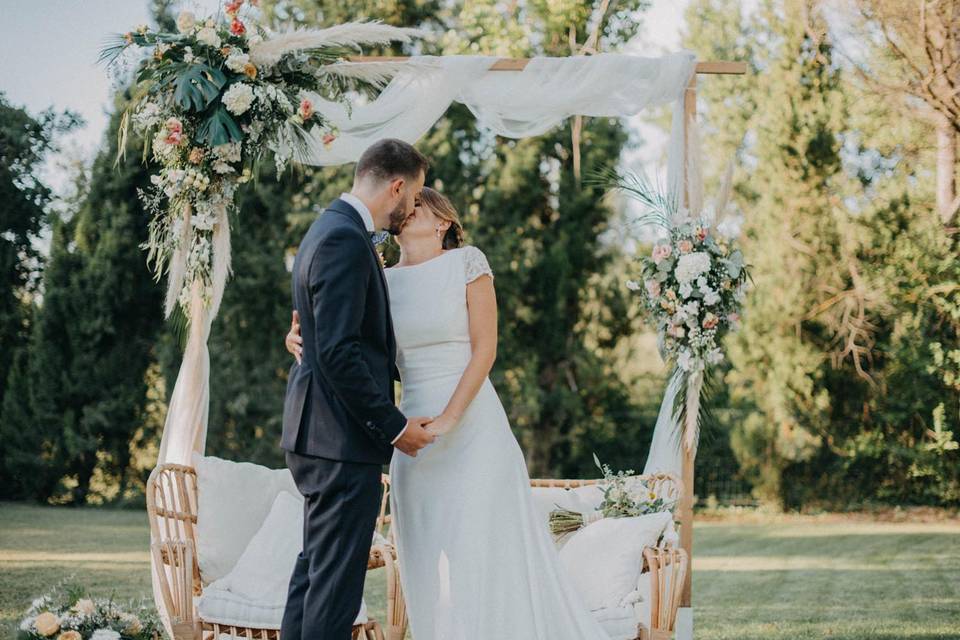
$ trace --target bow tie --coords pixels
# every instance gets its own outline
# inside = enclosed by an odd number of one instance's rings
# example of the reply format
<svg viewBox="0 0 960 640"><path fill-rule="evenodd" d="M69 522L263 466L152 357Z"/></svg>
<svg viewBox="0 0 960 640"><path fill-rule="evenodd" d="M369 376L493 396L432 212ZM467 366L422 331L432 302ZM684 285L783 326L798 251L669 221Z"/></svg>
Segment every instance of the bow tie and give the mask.
<svg viewBox="0 0 960 640"><path fill-rule="evenodd" d="M379 245L386 241L386 240L389 235L389 233L385 231L374 231L368 232L372 243L375 245Z"/></svg>

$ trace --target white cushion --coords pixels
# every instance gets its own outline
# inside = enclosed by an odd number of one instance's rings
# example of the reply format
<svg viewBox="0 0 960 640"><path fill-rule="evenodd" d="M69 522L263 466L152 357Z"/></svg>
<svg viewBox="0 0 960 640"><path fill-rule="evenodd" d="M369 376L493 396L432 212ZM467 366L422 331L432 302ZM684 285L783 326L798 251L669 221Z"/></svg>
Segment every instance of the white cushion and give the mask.
<svg viewBox="0 0 960 640"><path fill-rule="evenodd" d="M627 606L596 610L591 612L611 640L633 640L637 638L638 624L633 607Z"/></svg>
<svg viewBox="0 0 960 640"><path fill-rule="evenodd" d="M194 454L193 465L197 473L198 517L196 538L198 562L203 583L208 584L225 576L230 572L269 512L278 494L283 491L298 499L302 499L288 469L273 470L253 463L227 461L214 457L206 457Z"/></svg>
<svg viewBox="0 0 960 640"><path fill-rule="evenodd" d="M281 624L284 609L284 605L269 605L248 601L230 592L211 587L204 589L197 605L197 609L200 619L208 622L247 627L258 629L279 629ZM354 624L362 624L368 621L366 604L361 600L361 608Z"/></svg>
<svg viewBox="0 0 960 640"><path fill-rule="evenodd" d="M206 587L198 604L198 610L203 620L259 628L279 628L287 596L289 580L302 545L303 510L302 501L282 490L277 496L269 513L229 574ZM360 614L355 624L366 623L366 607L362 604Z"/></svg>
<svg viewBox="0 0 960 640"><path fill-rule="evenodd" d="M635 517L601 519L576 532L559 552L561 560L579 592L590 610L617 608L626 604L630 595L637 590L642 563L642 550L646 547L655 545L671 519L669 511Z"/></svg>

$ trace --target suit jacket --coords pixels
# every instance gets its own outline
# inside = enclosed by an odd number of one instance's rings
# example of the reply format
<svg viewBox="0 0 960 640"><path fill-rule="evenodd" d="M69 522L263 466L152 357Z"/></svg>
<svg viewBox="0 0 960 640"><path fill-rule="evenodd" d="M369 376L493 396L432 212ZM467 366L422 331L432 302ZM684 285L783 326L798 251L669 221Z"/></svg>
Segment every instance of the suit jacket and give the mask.
<svg viewBox="0 0 960 640"><path fill-rule="evenodd" d="M291 366L285 395L281 447L285 450L339 461L388 464L394 451L391 443L406 425L406 417L395 407L393 382L396 370L396 347L383 268L359 213L346 202L338 198L314 221L298 248L292 275L293 306L299 312L303 342L302 363Z"/></svg>

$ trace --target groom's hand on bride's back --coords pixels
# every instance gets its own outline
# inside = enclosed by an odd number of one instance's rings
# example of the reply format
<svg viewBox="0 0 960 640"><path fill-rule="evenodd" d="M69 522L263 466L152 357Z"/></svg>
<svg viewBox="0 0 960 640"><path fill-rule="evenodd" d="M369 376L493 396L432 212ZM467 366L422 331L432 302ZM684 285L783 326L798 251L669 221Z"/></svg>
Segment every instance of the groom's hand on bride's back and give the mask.
<svg viewBox="0 0 960 640"><path fill-rule="evenodd" d="M394 442L394 446L404 453L410 456L415 457L418 451L436 440L436 435L427 430L425 427L432 419L425 417L417 417L415 418L409 418L406 426L400 437Z"/></svg>

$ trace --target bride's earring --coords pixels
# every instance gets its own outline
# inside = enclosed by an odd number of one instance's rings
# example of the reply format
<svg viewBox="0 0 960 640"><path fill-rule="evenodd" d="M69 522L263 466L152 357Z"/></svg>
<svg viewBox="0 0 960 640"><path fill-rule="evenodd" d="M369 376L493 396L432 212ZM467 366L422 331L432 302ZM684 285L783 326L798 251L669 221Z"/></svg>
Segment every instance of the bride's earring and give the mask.
<svg viewBox="0 0 960 640"><path fill-rule="evenodd" d="M436 236L438 239L441 238L441 226L439 225L437 225L436 230Z"/></svg>

